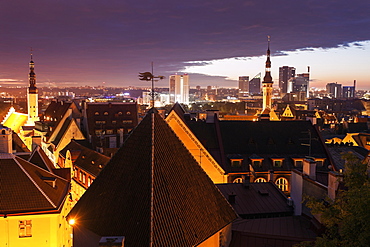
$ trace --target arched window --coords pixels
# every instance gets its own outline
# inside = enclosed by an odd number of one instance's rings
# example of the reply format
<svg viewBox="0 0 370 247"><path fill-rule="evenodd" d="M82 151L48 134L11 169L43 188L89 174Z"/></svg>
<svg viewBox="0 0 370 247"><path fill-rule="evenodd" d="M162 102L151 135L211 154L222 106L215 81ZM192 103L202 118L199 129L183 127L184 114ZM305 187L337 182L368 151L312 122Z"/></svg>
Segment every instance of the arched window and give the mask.
<svg viewBox="0 0 370 247"><path fill-rule="evenodd" d="M266 179L264 178L260 177L256 179L254 179L256 180L253 182L258 183L266 182Z"/></svg>
<svg viewBox="0 0 370 247"><path fill-rule="evenodd" d="M233 182L234 183L242 183L243 181L243 179L239 177L239 178L234 179Z"/></svg>
<svg viewBox="0 0 370 247"><path fill-rule="evenodd" d="M108 115L110 114L106 111L105 113L104 111L104 115Z"/></svg>
<svg viewBox="0 0 370 247"><path fill-rule="evenodd" d="M96 110L95 115L98 116L99 114L98 110L97 112Z"/></svg>
<svg viewBox="0 0 370 247"><path fill-rule="evenodd" d="M278 188L284 192L288 191L288 180L286 178L282 177L281 177L277 179L275 183Z"/></svg>

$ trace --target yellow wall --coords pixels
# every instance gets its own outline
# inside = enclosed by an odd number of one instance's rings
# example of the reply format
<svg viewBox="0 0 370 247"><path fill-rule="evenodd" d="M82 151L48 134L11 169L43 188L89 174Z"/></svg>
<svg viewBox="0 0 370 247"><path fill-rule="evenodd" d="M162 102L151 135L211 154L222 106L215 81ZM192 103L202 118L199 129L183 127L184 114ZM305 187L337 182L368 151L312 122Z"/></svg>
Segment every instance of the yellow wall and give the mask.
<svg viewBox="0 0 370 247"><path fill-rule="evenodd" d="M70 202L67 200L60 214L25 215L19 216L9 216L6 218L0 217L0 247L64 247L62 246L68 247L72 246L72 229L64 218L70 210ZM19 220L32 220L32 237L19 237Z"/></svg>
<svg viewBox="0 0 370 247"><path fill-rule="evenodd" d="M183 143L184 145L189 151L214 183L227 183L227 177L224 171L208 152L203 146L200 142L189 129L186 125L177 115L173 110L166 119L167 122L172 129Z"/></svg>

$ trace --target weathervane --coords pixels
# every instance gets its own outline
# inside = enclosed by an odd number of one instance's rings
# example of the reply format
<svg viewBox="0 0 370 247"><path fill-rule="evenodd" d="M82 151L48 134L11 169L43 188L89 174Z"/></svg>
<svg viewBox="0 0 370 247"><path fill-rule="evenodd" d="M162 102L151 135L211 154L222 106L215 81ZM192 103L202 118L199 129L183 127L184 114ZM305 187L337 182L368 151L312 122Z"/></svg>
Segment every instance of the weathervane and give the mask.
<svg viewBox="0 0 370 247"><path fill-rule="evenodd" d="M154 81L159 81L153 79L163 79L166 77L162 76L154 76L153 67L153 62L151 63L151 67L152 71L151 72L147 72L139 73L139 80L148 81L152 81L150 96L151 96L151 102L150 106L153 107L154 107L154 99L155 95L154 90Z"/></svg>

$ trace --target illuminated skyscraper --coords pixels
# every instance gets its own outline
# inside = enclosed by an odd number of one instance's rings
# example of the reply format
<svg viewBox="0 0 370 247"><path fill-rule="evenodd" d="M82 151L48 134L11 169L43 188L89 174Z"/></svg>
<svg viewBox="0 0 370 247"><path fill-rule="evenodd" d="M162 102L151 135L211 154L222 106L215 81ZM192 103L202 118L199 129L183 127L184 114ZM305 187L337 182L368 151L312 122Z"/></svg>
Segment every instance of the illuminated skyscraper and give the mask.
<svg viewBox="0 0 370 247"><path fill-rule="evenodd" d="M239 76L239 92L249 92L249 76Z"/></svg>
<svg viewBox="0 0 370 247"><path fill-rule="evenodd" d="M342 96L342 84L334 83L328 83L326 86L326 90L328 94L329 94L334 98L341 98Z"/></svg>
<svg viewBox="0 0 370 247"><path fill-rule="evenodd" d="M261 73L258 73L253 79L249 81L249 93L252 94L259 94L261 91Z"/></svg>
<svg viewBox="0 0 370 247"><path fill-rule="evenodd" d="M283 67L279 67L279 86L281 93L288 93L288 80L295 77L295 69L294 67L284 66Z"/></svg>
<svg viewBox="0 0 370 247"><path fill-rule="evenodd" d="M177 103L189 104L189 75L187 74L181 75L175 74L177 75L171 75L169 78L169 87L170 103L174 103L179 102Z"/></svg>

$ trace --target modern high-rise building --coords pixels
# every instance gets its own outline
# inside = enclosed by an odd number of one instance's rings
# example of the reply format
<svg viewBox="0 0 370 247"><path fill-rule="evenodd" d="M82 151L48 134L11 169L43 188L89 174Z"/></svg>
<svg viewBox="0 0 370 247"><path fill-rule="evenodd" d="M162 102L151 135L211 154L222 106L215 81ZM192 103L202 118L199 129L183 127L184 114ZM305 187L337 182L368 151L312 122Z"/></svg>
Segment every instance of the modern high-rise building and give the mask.
<svg viewBox="0 0 370 247"><path fill-rule="evenodd" d="M239 79L239 92L249 92L249 76L240 76Z"/></svg>
<svg viewBox="0 0 370 247"><path fill-rule="evenodd" d="M257 94L261 92L261 73L258 73L253 79L249 81L249 93L252 94Z"/></svg>
<svg viewBox="0 0 370 247"><path fill-rule="evenodd" d="M350 98L354 98L355 96L355 86L343 86L343 98L347 98L346 99Z"/></svg>
<svg viewBox="0 0 370 247"><path fill-rule="evenodd" d="M309 73L303 73L301 74L296 74L298 75L294 78L293 85L293 92L296 93L305 92L308 99L309 95Z"/></svg>
<svg viewBox="0 0 370 247"><path fill-rule="evenodd" d="M281 93L288 93L288 82L290 79L295 77L295 70L297 70L293 67L285 66L281 67L279 67L279 86Z"/></svg>
<svg viewBox="0 0 370 247"><path fill-rule="evenodd" d="M179 102L177 103L189 104L189 75L187 74L181 75L175 74L177 75L171 75L169 78L169 87L170 103L174 103Z"/></svg>
<svg viewBox="0 0 370 247"><path fill-rule="evenodd" d="M328 83L326 86L326 90L328 94L329 94L334 98L342 98L342 84L334 83Z"/></svg>

